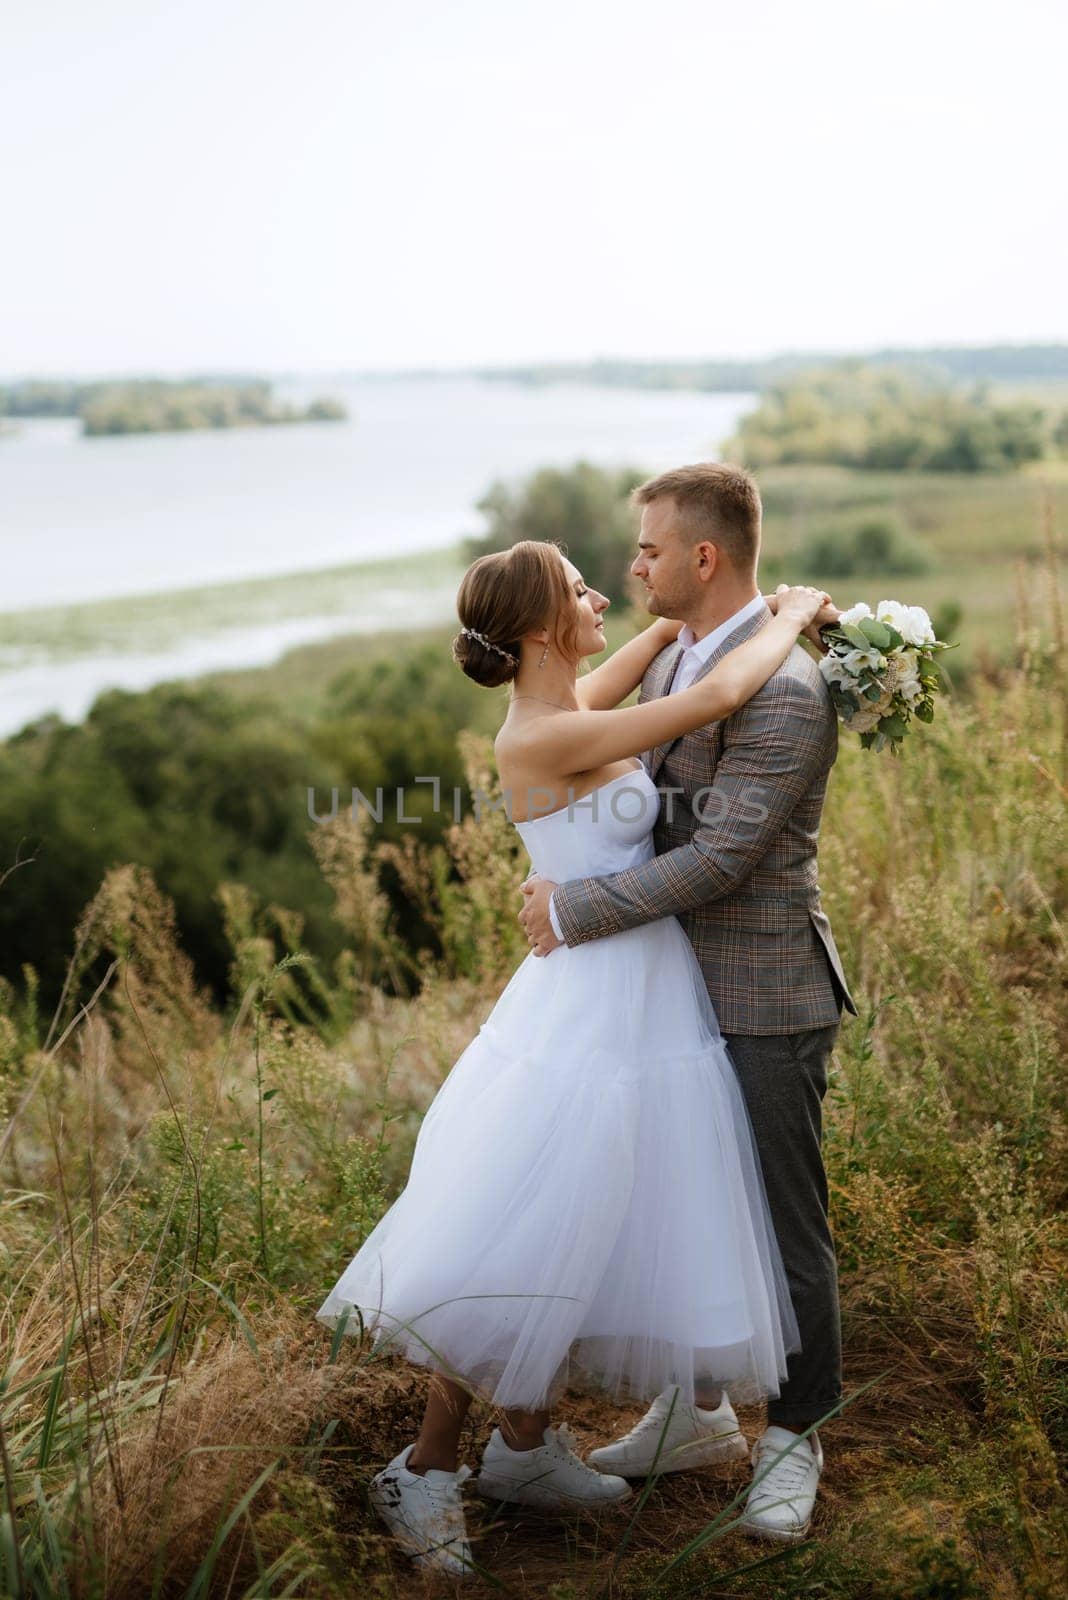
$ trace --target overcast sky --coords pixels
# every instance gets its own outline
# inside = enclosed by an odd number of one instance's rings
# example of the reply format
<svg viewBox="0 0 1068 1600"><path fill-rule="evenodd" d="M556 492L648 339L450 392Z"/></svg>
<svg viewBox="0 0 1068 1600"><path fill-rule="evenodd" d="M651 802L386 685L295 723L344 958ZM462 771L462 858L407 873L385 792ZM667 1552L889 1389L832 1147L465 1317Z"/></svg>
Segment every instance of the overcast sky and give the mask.
<svg viewBox="0 0 1068 1600"><path fill-rule="evenodd" d="M599 0L182 0L6 0L0 47L3 247L0 251L0 372L380 368L615 356L743 355L793 349L1068 339L1065 73L1068 9L1060 0Z"/></svg>

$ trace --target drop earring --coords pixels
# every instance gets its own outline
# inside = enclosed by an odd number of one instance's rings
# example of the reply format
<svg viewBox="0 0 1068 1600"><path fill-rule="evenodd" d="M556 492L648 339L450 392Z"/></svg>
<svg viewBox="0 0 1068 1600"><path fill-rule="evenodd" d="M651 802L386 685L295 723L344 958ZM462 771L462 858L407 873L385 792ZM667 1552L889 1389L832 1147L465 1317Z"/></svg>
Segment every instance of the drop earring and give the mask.
<svg viewBox="0 0 1068 1600"><path fill-rule="evenodd" d="M541 657L538 664L539 669L544 667L549 651L549 644L546 643Z"/></svg>

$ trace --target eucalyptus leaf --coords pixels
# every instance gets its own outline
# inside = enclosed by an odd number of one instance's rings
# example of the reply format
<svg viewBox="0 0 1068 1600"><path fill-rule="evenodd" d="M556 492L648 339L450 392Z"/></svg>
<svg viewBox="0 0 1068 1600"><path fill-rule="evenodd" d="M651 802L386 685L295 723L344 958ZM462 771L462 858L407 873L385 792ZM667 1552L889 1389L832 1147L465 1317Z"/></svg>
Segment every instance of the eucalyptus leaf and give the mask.
<svg viewBox="0 0 1068 1600"><path fill-rule="evenodd" d="M864 618L858 625L870 643L881 651L888 649L891 643L891 636L888 628L873 618Z"/></svg>

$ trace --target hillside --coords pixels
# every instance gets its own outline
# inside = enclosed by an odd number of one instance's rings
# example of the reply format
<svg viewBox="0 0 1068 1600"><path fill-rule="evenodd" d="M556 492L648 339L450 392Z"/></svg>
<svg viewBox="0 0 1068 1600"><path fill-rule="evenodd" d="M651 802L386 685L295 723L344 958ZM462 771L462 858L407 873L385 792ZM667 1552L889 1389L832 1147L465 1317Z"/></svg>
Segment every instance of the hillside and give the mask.
<svg viewBox="0 0 1068 1600"><path fill-rule="evenodd" d="M218 885L232 961L232 998L221 1007L196 986L167 905L144 868L114 868L79 923L67 991L52 1025L37 1013L32 982L0 984L0 1060L9 1121L3 1144L6 1214L0 1311L13 1363L0 1405L11 1491L24 1510L19 1544L0 1543L0 1587L40 1598L132 1600L151 1594L423 1595L426 1586L382 1540L363 1499L370 1474L412 1435L421 1383L351 1340L336 1348L312 1317L325 1289L402 1182L421 1113L523 954L514 915L523 857L500 816L480 829L470 821L446 842L461 879L344 823L310 831L345 946L333 964L301 962L301 906L271 904L235 881ZM1063 844L1068 781L1065 660L1047 641L1024 669L973 683L971 699L947 705L898 761L865 754L847 737L832 780L821 853L823 893L863 1015L842 1031L827 1104L827 1152L841 1265L849 1406L823 1433L829 1462L813 1540L793 1551L756 1551L723 1527L743 1477L710 1472L665 1480L626 1518L566 1527L471 1510L477 1557L488 1575L470 1594L675 1600L687 1593L920 1600L944 1595L1054 1600L1068 1584L1064 1491L1056 1459L1068 1443L1064 1197L1068 1119L1061 1044L1066 1033L1068 880ZM407 875L439 929L441 958L424 967L418 996L388 995L367 980L402 951L372 871L381 850ZM634 1416L575 1396L559 1410L589 1446ZM469 779L488 782L486 741L461 741ZM466 1438L471 1461L490 1423L478 1410Z"/></svg>

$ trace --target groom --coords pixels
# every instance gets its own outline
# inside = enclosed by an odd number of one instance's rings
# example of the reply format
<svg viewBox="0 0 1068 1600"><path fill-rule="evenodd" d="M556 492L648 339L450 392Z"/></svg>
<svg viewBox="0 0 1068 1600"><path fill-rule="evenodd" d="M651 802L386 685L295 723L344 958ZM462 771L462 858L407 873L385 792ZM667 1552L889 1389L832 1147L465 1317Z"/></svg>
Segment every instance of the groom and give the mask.
<svg viewBox="0 0 1068 1600"><path fill-rule="evenodd" d="M653 859L610 876L555 884L536 877L521 886L527 899L519 918L538 956L676 914L694 947L746 1100L802 1339L779 1396L768 1405L768 1427L752 1451L759 1481L750 1491L742 1528L757 1536L786 1541L806 1536L824 1461L817 1433L798 1437L840 1401L841 1365L836 1263L827 1215L828 1189L821 1154L821 1107L842 1008L856 1014L819 892L816 842L828 776L838 751L836 713L815 662L801 646L737 713L644 754L645 767L662 792ZM731 465L697 464L668 471L634 490L633 501L642 508L639 553L630 570L645 585L649 613L685 622L678 639L655 658L641 683L640 702L681 691L766 624L770 614L757 586L762 506L754 478ZM702 1394L703 1407L681 1408L662 1395L632 1433L589 1458L603 1470L639 1476L649 1471L663 1434L659 1468L672 1470L745 1451L727 1397Z"/></svg>

